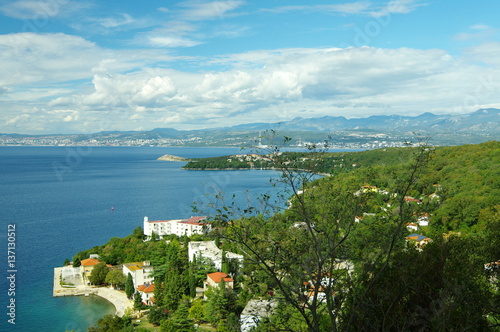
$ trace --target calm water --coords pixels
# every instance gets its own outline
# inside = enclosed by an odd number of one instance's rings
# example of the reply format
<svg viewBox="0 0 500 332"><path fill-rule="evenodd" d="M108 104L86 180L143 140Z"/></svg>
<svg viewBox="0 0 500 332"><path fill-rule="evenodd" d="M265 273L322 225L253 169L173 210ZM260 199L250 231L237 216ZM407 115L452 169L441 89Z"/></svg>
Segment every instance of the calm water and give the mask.
<svg viewBox="0 0 500 332"><path fill-rule="evenodd" d="M239 149L214 148L102 147L87 148L65 147L0 147L0 279L1 283L0 308L0 331L85 331L89 325L105 314L114 312L114 307L106 301L96 297L52 297L53 268L62 265L65 258L70 258L79 251L103 244L113 237L123 237L131 233L135 227L142 226L143 216L148 216L150 220L184 218L192 215L192 201L208 202L209 196L219 189L230 195L244 196L246 189L255 194L270 191L269 179L277 174L271 171L193 171L179 170L183 163L155 160L161 155L170 154L186 157L205 157L241 153ZM15 325L9 324L8 308L10 297L7 293L10 285L8 281L7 236L9 224L16 224L15 298L16 310Z"/></svg>

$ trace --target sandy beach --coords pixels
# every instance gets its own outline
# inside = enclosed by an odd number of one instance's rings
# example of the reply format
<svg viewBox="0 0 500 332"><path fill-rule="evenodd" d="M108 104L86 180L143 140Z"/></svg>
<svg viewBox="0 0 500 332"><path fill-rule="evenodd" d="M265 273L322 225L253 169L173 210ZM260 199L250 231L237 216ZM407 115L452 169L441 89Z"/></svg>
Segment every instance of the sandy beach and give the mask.
<svg viewBox="0 0 500 332"><path fill-rule="evenodd" d="M63 267L54 268L54 282L53 295L54 297L65 296L84 296L92 294L102 297L114 305L116 311L116 315L121 317L124 315L126 308L133 308L133 302L127 298L125 292L116 290L108 287L93 287L84 285L83 282L75 282L73 287L63 287L60 283L60 278Z"/></svg>

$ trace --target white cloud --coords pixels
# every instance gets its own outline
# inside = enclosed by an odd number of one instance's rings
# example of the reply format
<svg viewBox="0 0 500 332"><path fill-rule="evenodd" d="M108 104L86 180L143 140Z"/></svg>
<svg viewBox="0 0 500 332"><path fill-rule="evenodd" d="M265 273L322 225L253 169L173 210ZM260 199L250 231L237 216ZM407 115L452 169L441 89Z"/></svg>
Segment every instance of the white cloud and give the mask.
<svg viewBox="0 0 500 332"><path fill-rule="evenodd" d="M204 43L196 40L188 36L195 34L198 28L190 23L179 21L170 21L162 27L137 35L134 42L136 44L146 44L153 47L162 48L192 47Z"/></svg>
<svg viewBox="0 0 500 332"><path fill-rule="evenodd" d="M370 13L371 16L378 17L385 16L393 14L406 14L410 13L414 11L419 7L428 5L420 0L390 0L382 9L376 10Z"/></svg>
<svg viewBox="0 0 500 332"><path fill-rule="evenodd" d="M477 46L471 47L465 50L465 54L472 59L486 64L495 68L500 67L500 58L497 56L500 52L500 42L492 42L488 43L485 43Z"/></svg>
<svg viewBox="0 0 500 332"><path fill-rule="evenodd" d="M117 17L111 17L101 18L96 20L99 24L106 28L114 28L122 26L131 24L135 22L135 19L130 15L126 13L122 13Z"/></svg>
<svg viewBox="0 0 500 332"><path fill-rule="evenodd" d="M201 42L196 41L186 38L179 36L148 36L149 45L156 47L165 47L169 48L186 47L190 47L195 46L201 44Z"/></svg>
<svg viewBox="0 0 500 332"><path fill-rule="evenodd" d="M226 16L232 11L240 7L245 4L245 1L233 0L229 0L227 1L186 1L179 4L180 7L184 8L179 15L184 19L190 21L210 20L217 19L222 19Z"/></svg>
<svg viewBox="0 0 500 332"><path fill-rule="evenodd" d="M332 114L337 109L357 115L368 110L380 113L390 108L402 108L407 112L418 114L425 111L445 112L461 105L461 101L474 85L470 81L485 71L476 65L455 60L442 50L382 49L366 48L290 50L262 52L256 59L265 65L254 68L239 69L203 74L190 74L174 71L156 70L153 75L145 71L122 75L106 76L96 76L94 80L95 92L80 101L85 105L104 105L130 108L130 112L138 112L137 106L142 106L140 112L152 112L161 121L189 121L194 118L217 119L250 111L259 119L272 118L269 109L278 104L286 105L288 118L305 109L313 109L316 115ZM245 53L235 57L236 62L245 57ZM247 55L248 60L254 56Z"/></svg>
<svg viewBox="0 0 500 332"><path fill-rule="evenodd" d="M176 92L176 88L173 83L171 79L167 76L162 77L156 76L149 79L136 94L132 99L139 104L146 102L147 103L158 100L161 101L165 97L169 97L173 96Z"/></svg>
<svg viewBox="0 0 500 332"><path fill-rule="evenodd" d="M89 76L89 71L98 61L101 51L96 45L81 38L60 33L54 34L15 33L17 34L0 35L0 61L2 65L0 69L0 85L7 85L43 81L47 83L62 80L82 79Z"/></svg>
<svg viewBox="0 0 500 332"><path fill-rule="evenodd" d="M19 0L17 1L10 1L0 6L0 12L7 16L20 19L41 21L49 18L68 15L79 11L83 9L90 8L91 4L83 2L70 1L66 0L39 0L35 1L29 0Z"/></svg>
<svg viewBox="0 0 500 332"><path fill-rule="evenodd" d="M21 114L6 121L6 125L10 126L13 125L18 125L21 123L25 122L31 118L32 117L28 114Z"/></svg>
<svg viewBox="0 0 500 332"><path fill-rule="evenodd" d="M470 29L475 30L487 30L492 28L484 24L476 24L472 26L471 25Z"/></svg>
<svg viewBox="0 0 500 332"><path fill-rule="evenodd" d="M284 13L292 11L311 12L330 12L346 14L360 14L365 13L367 9L371 8L371 3L368 1L360 1L356 2L348 3L329 5L298 5L282 6L270 9L263 9L266 11L280 13Z"/></svg>
<svg viewBox="0 0 500 332"><path fill-rule="evenodd" d="M343 115L349 117L377 114L420 114L427 111L436 113L469 112L484 105L495 104L500 85L494 78L500 77L500 63L494 55L500 53L500 43L492 43L470 48L461 57L453 57L443 50L387 49L368 47L342 49L338 48L319 49L307 48L264 50L220 56L216 59L197 59L198 66L220 64L229 69L206 72L192 72L144 66L144 59L150 55L165 66L157 52L138 56L134 51L115 52L113 59L106 51L80 39L72 39L65 35L53 36L43 35L34 44L45 42L49 46L39 58L41 65L29 67L30 71L59 84L71 80L75 73L46 73L49 67L46 59L56 54L59 61L80 56L86 49L93 62L82 75L83 83L74 87L72 92L68 87L60 90L60 95L42 95L48 91L40 91L35 99L19 92L17 101L10 98L13 111L1 116L4 126L0 131L12 131L23 123L22 128L32 128L25 123L36 123L52 133L58 125L66 124L65 130L84 131L97 131L95 123L106 122L106 129L126 130L139 127L148 128L173 125L180 129L196 128L258 121L277 122L299 116ZM67 46L65 56L59 54L52 38L59 37ZM31 112L34 105L46 111ZM25 54L27 46L20 46L21 54ZM62 67L67 71L75 70L68 65ZM37 80L24 80L30 84L36 84Z"/></svg>
<svg viewBox="0 0 500 332"><path fill-rule="evenodd" d="M453 36L453 39L461 41L478 40L483 41L490 40L492 36L498 34L498 29L493 28L483 24L477 24L468 28L473 32L465 32L459 33Z"/></svg>
<svg viewBox="0 0 500 332"><path fill-rule="evenodd" d="M347 3L327 5L298 5L282 6L270 9L263 9L266 11L280 13L284 13L292 11L334 13L340 14L361 15L368 15L376 17L383 16L390 14L407 14L415 10L419 7L426 5L419 0L393 0L386 3L383 7L379 8L370 1L360 1Z"/></svg>

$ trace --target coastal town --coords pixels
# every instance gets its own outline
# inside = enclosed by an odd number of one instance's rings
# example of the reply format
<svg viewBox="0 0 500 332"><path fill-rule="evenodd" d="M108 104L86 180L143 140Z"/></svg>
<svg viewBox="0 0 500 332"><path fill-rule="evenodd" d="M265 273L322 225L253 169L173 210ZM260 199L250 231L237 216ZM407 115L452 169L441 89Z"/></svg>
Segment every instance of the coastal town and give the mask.
<svg viewBox="0 0 500 332"><path fill-rule="evenodd" d="M258 139L258 133L219 138L215 137L203 137L197 136L185 138L139 138L132 136L114 134L100 135L95 134L81 135L52 135L34 136L12 135L0 134L0 146L80 146L91 147L114 146L139 147L187 147L191 146L196 147L212 146L233 147L253 147ZM397 135L377 134L366 132L356 132L354 133L346 133L332 136L330 149L370 149L390 147L400 147L405 146L405 142L411 139L412 134L404 135ZM294 147L298 148L322 144L325 142L320 139L311 138L307 140L299 138L290 143L289 147Z"/></svg>
<svg viewBox="0 0 500 332"><path fill-rule="evenodd" d="M90 254L88 258L82 259L77 267L72 261L63 267L54 268L54 297L67 296L87 296L94 295L104 298L113 304L119 317L128 316L138 321L149 313L148 307L156 306L154 268L150 261L130 262L117 265L106 264L98 254ZM231 292L235 289L236 281L232 275L222 271L227 270L223 265L232 262L240 269L244 266L244 256L228 251L222 250L215 240L196 241L190 240L181 244L187 247L188 258L190 263L198 261L210 262L214 272L207 273L201 287L196 287L195 298L207 300L207 291L222 287ZM146 216L143 221L142 229L144 242L155 241L164 241L168 244L171 240L164 240L171 237L189 239L197 236L210 237L213 230L211 222L204 216L195 216L185 219L163 220L151 220ZM278 304L272 295L265 298L254 298L248 301L239 318L240 330L244 332L250 331L258 325L260 321L274 312ZM426 245L433 240L421 234L429 224L430 215L426 213L415 213L412 219L405 224L408 232L418 232L407 235L404 239L409 249L413 247L418 251L423 251ZM131 278L135 296L131 297L117 285L93 285L91 281L99 265L105 269L107 274L115 273ZM316 296L323 301L327 301L329 291L311 288L315 281L307 281L303 290L305 298ZM372 195L390 196L389 191L366 184L353 194L357 196ZM428 197L415 198L410 196L404 196L405 203L419 205L426 200L440 200L439 194L434 193ZM336 265L338 270L345 270L352 274L354 264L349 261L339 261ZM354 218L354 223L360 223L368 219L377 217L375 213L364 213ZM299 228L306 227L303 222L293 223L292 228ZM329 278L322 278L321 284L328 284L334 281ZM386 211L392 207L388 202L380 211ZM442 189L440 185L435 185L437 191ZM297 195L304 195L304 191L300 191ZM138 307L138 298L141 305Z"/></svg>

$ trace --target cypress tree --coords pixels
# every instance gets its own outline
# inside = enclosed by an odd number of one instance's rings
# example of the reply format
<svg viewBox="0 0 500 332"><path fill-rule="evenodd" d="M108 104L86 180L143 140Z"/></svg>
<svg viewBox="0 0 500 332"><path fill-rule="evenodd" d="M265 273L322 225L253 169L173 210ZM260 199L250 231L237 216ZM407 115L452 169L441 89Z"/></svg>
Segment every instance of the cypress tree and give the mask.
<svg viewBox="0 0 500 332"><path fill-rule="evenodd" d="M128 274L125 286L125 292L128 298L130 299L135 292L132 275L129 272Z"/></svg>
<svg viewBox="0 0 500 332"><path fill-rule="evenodd" d="M172 318L172 321L176 331L189 332L194 331L193 320L189 318L189 299L184 299L180 301L179 305Z"/></svg>

